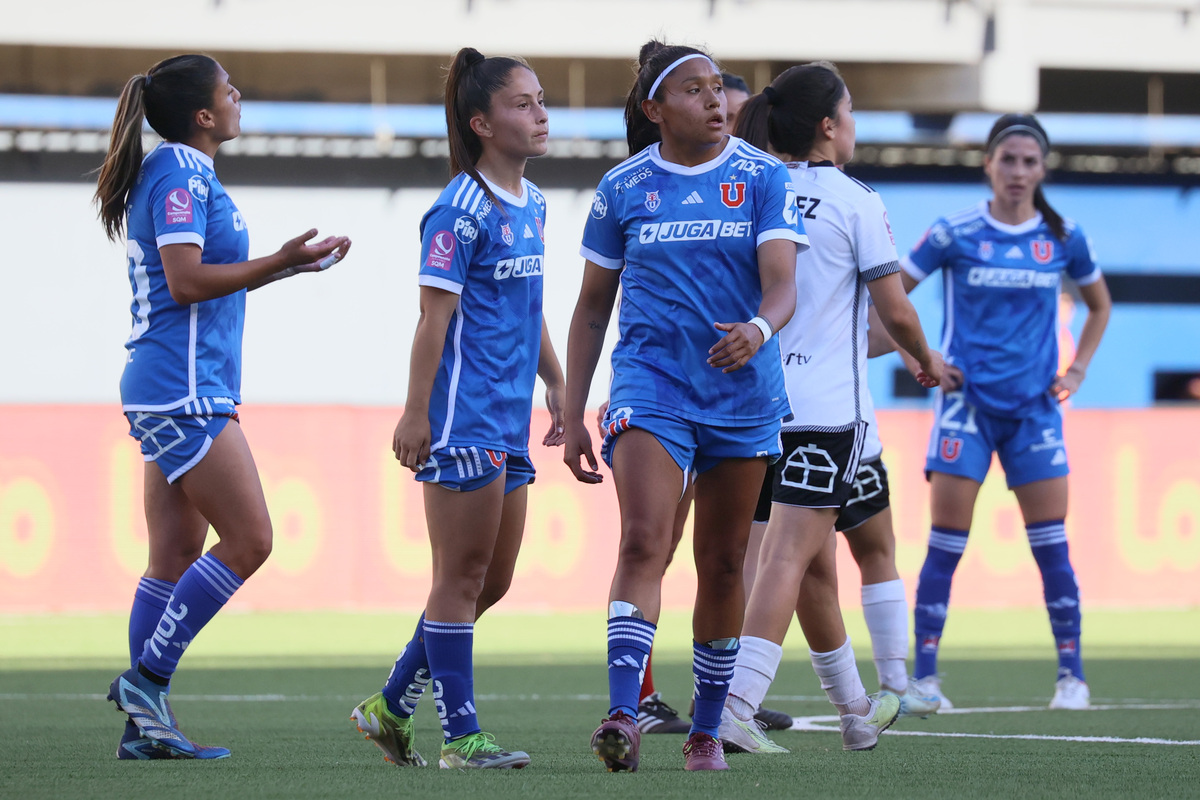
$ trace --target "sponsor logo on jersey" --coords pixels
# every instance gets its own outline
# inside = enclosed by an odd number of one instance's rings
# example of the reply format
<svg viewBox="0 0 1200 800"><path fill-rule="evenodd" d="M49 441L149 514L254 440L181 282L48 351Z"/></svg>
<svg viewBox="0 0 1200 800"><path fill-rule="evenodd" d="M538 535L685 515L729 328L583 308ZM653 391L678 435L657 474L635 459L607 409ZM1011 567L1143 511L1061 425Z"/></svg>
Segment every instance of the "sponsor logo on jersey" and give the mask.
<svg viewBox="0 0 1200 800"><path fill-rule="evenodd" d="M1006 259L1024 259L1024 254L1018 245L1013 245L1006 251L1005 256Z"/></svg>
<svg viewBox="0 0 1200 800"><path fill-rule="evenodd" d="M247 227L243 216L240 211L236 210L232 212L232 223L235 231L244 231Z"/></svg>
<svg viewBox="0 0 1200 800"><path fill-rule="evenodd" d="M653 212L660 206L661 200L658 191L654 191L652 192L646 192L646 195L644 203L648 211Z"/></svg>
<svg viewBox="0 0 1200 800"><path fill-rule="evenodd" d="M439 231L432 238L429 252L424 265L428 267L443 270L450 270L453 255L457 246L455 235L449 231Z"/></svg>
<svg viewBox="0 0 1200 800"><path fill-rule="evenodd" d="M478 232L478 224L473 217L464 215L457 218L454 224L453 233L463 244L469 244L477 238Z"/></svg>
<svg viewBox="0 0 1200 800"><path fill-rule="evenodd" d="M631 189L643 180L653 175L653 171L647 167L643 167L636 172L625 177L616 187L618 191L622 191Z"/></svg>
<svg viewBox="0 0 1200 800"><path fill-rule="evenodd" d="M193 205L190 193L182 189L175 189L170 192L166 199L166 224L189 224L193 222Z"/></svg>
<svg viewBox="0 0 1200 800"><path fill-rule="evenodd" d="M698 191L692 191L688 196L681 201L681 204L701 204L704 202Z"/></svg>
<svg viewBox="0 0 1200 800"><path fill-rule="evenodd" d="M983 260L991 260L994 254L994 246L992 242L986 240L980 242L978 252L979 258Z"/></svg>
<svg viewBox="0 0 1200 800"><path fill-rule="evenodd" d="M1041 288L1052 288L1058 285L1059 277L1057 273L1040 272L1036 270L994 267L972 267L968 273L968 284L972 286L981 286L991 288L1011 288L1018 289Z"/></svg>
<svg viewBox="0 0 1200 800"><path fill-rule="evenodd" d="M1053 241L1042 239L1030 241L1030 247L1032 256L1035 262L1042 265L1048 264L1053 259L1054 251Z"/></svg>
<svg viewBox="0 0 1200 800"><path fill-rule="evenodd" d="M782 216L787 224L794 226L799 224L800 217L799 198L794 190L792 184L788 183L786 191Z"/></svg>
<svg viewBox="0 0 1200 800"><path fill-rule="evenodd" d="M207 201L209 194L209 184L198 174L190 177L188 181L188 189L199 201Z"/></svg>
<svg viewBox="0 0 1200 800"><path fill-rule="evenodd" d="M539 237L543 242L545 241L544 230L544 225L543 221L541 217L535 217L535 222L538 232Z"/></svg>
<svg viewBox="0 0 1200 800"><path fill-rule="evenodd" d="M543 258L540 254L500 260L497 264L493 276L495 280L504 280L510 278L523 278L541 275L543 270Z"/></svg>
<svg viewBox="0 0 1200 800"><path fill-rule="evenodd" d="M639 241L642 245L657 242L677 242L714 240L720 238L744 238L752 235L752 221L739 221L705 220L680 221L657 223L643 223L639 235Z"/></svg>
<svg viewBox="0 0 1200 800"><path fill-rule="evenodd" d="M606 216L608 209L608 203L603 193L598 190L595 195L591 207L590 213L592 217L598 220L602 219Z"/></svg>
<svg viewBox="0 0 1200 800"><path fill-rule="evenodd" d="M961 454L963 440L956 437L950 437L946 436L941 438L939 450L939 454L942 460L948 462L952 462L957 461Z"/></svg>
<svg viewBox="0 0 1200 800"><path fill-rule="evenodd" d="M789 366L794 363L797 365L804 365L808 363L812 360L813 356L790 352L784 355L783 362L784 367Z"/></svg>
<svg viewBox="0 0 1200 800"><path fill-rule="evenodd" d="M893 246L895 245L895 239L893 231L891 227L886 209L883 213L883 220L889 236L890 241Z"/></svg>
<svg viewBox="0 0 1200 800"><path fill-rule="evenodd" d="M952 243L952 237L950 232L945 225L941 223L937 223L928 231L926 235L931 244L938 249L944 249Z"/></svg>
<svg viewBox="0 0 1200 800"><path fill-rule="evenodd" d="M505 222L500 229L501 237L506 245L511 246L515 239L514 235L509 224Z"/></svg>
<svg viewBox="0 0 1200 800"><path fill-rule="evenodd" d="M533 238L534 235L530 227L526 224L523 231L523 238L528 239Z"/></svg>
<svg viewBox="0 0 1200 800"><path fill-rule="evenodd" d="M761 175L766 166L764 163L741 158L731 161L731 167L736 170L740 170L754 177Z"/></svg>
<svg viewBox="0 0 1200 800"><path fill-rule="evenodd" d="M736 182L723 182L720 184L721 198L724 205L730 208L736 208L741 206L745 200L745 182L738 181Z"/></svg>

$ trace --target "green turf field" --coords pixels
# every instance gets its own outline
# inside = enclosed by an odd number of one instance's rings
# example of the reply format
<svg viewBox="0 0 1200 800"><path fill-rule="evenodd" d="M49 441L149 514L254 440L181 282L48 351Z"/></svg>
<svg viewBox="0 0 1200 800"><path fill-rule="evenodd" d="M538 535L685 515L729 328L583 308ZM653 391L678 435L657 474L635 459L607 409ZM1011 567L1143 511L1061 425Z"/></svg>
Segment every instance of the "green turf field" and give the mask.
<svg viewBox="0 0 1200 800"><path fill-rule="evenodd" d="M607 708L602 619L597 615L494 615L479 624L476 688L481 721L505 746L530 752L533 766L513 773L465 774L392 767L353 728L348 711L381 685L395 651L410 633L414 615L229 614L219 618L190 649L172 687L173 704L185 730L197 741L230 746L234 757L220 762L118 762L114 755L122 719L103 698L108 683L122 667L124 619L109 616L0 618L0 798L456 798L484 796L490 799L587 797L693 798L698 792L719 791L722 797L772 798L895 797L1183 797L1200 795L1200 611L1120 613L1095 611L1085 617L1085 651L1094 709L1086 712L1043 711L1052 691L1055 667L1043 610L1010 612L953 612L943 651L944 687L959 709L928 720L902 720L871 753L845 753L798 635L793 635L769 704L803 718L811 730L775 734L793 752L778 756L732 755L728 774L684 774L680 736L646 736L639 774L609 776L590 753L587 739ZM672 613L662 619L656 650L657 687L677 706L685 706L690 684L687 616ZM436 717L427 702L417 713L418 747L433 757L439 740ZM848 613L867 686L875 679L859 615Z"/></svg>

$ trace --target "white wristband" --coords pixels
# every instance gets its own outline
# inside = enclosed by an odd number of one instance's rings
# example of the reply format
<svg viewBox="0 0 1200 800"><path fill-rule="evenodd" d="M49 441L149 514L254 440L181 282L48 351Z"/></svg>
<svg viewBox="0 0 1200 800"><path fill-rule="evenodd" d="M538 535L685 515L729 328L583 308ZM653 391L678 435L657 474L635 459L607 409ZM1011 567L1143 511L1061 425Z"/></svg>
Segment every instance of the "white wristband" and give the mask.
<svg viewBox="0 0 1200 800"><path fill-rule="evenodd" d="M770 339L774 332L769 321L760 315L757 315L748 322L759 328L762 334L764 344Z"/></svg>

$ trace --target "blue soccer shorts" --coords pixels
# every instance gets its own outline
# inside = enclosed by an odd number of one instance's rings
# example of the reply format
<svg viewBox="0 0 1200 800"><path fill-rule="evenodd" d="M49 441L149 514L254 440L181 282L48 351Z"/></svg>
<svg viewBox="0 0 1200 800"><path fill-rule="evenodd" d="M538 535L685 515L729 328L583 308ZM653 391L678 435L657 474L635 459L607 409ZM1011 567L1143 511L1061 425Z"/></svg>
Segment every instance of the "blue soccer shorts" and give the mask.
<svg viewBox="0 0 1200 800"><path fill-rule="evenodd" d="M968 478L982 484L987 474L994 454L998 455L1010 489L1037 481L1067 476L1069 471L1063 433L1062 408L1050 398L1037 402L1027 415L1017 418L1004 417L988 413L967 402L961 392L938 393L934 405L935 421L927 454L926 473L937 472Z"/></svg>
<svg viewBox="0 0 1200 800"><path fill-rule="evenodd" d="M431 453L424 466L415 476L417 481L432 483L453 491L468 492L487 486L501 475L505 475L505 494L535 481L535 470L528 456L510 455L502 450L473 446L461 447L448 447Z"/></svg>
<svg viewBox="0 0 1200 800"><path fill-rule="evenodd" d="M171 485L204 458L214 441L229 421L238 419L235 405L230 398L201 398L178 409L163 413L154 413L138 411L125 412L130 425L130 436L139 440L144 461L155 462Z"/></svg>
<svg viewBox="0 0 1200 800"><path fill-rule="evenodd" d="M779 421L754 426L736 427L716 426L694 422L661 411L629 406L616 407L615 403L609 407L604 422L605 435L601 451L605 463L612 467L613 449L621 434L632 428L644 430L654 436L684 473L685 481L711 469L723 460L731 458L765 458L772 462L779 458L782 452Z"/></svg>

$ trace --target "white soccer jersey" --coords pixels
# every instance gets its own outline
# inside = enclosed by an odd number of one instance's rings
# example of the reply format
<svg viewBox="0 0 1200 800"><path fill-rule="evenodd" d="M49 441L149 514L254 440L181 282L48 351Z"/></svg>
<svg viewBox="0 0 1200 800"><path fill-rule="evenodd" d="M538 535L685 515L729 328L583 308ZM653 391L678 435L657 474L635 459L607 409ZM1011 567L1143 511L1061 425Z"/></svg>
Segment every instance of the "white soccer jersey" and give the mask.
<svg viewBox="0 0 1200 800"><path fill-rule="evenodd" d="M900 265L885 208L877 192L836 168L831 162L787 164L797 195L800 213L812 247L797 256L797 306L791 321L779 331L781 356L794 419L783 426L784 431L813 430L831 432L848 431L865 419L873 429L875 421L866 379L868 282L900 270Z"/></svg>

